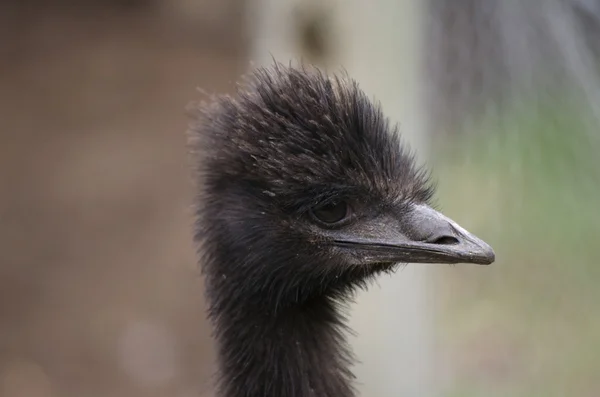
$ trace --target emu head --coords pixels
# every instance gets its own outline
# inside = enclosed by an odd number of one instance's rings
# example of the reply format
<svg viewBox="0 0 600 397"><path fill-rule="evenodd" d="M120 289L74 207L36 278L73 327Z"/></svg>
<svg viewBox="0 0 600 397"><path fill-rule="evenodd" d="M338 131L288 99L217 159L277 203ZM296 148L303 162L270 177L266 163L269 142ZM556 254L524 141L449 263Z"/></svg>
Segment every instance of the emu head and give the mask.
<svg viewBox="0 0 600 397"><path fill-rule="evenodd" d="M255 71L247 85L239 89L236 98L221 96L199 107L198 121L191 129L199 181L197 240L202 242L203 264L212 289L226 288L230 298L238 296L269 304L298 303L315 296L343 294L378 272L393 269L398 263L460 263L489 264L494 261L494 253L488 245L431 207L429 203L433 193L425 172L415 166L413 157L403 145L395 127L390 125L378 106L372 103L353 81L346 78L330 78L317 71L276 66Z"/></svg>

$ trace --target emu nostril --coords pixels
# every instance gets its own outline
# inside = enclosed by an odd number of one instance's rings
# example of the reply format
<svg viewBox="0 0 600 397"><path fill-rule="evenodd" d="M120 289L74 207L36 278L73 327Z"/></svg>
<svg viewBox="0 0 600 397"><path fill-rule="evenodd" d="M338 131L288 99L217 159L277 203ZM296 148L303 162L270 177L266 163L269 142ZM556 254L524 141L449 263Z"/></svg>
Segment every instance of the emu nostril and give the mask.
<svg viewBox="0 0 600 397"><path fill-rule="evenodd" d="M441 237L434 238L429 240L428 242L432 244L447 245L452 245L460 243L458 242L460 241L456 238L451 236L439 236Z"/></svg>

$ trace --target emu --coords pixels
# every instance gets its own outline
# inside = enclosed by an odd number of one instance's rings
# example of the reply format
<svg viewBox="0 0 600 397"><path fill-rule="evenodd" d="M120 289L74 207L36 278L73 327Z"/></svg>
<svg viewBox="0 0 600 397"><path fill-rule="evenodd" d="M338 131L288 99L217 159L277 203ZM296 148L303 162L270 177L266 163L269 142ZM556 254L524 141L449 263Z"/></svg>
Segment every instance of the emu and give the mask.
<svg viewBox="0 0 600 397"><path fill-rule="evenodd" d="M197 183L195 240L198 244L205 281L208 311L217 344L219 373L217 395L223 397L354 397L351 370L352 356L343 336L347 330L343 311L357 288L364 288L376 274L393 271L404 263L458 263L491 264L496 257L491 247L430 206L434 190L425 171L415 165L414 156L402 143L398 131L348 76L329 76L314 68L277 65L256 69L234 97L216 96L196 107L195 119L190 129L190 144Z"/></svg>

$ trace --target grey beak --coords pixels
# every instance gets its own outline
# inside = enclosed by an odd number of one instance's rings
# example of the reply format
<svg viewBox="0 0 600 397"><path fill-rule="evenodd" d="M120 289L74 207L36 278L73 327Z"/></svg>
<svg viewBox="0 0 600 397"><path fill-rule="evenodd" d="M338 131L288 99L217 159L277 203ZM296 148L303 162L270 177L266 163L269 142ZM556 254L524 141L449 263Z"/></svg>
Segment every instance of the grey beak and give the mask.
<svg viewBox="0 0 600 397"><path fill-rule="evenodd" d="M441 263L446 264L467 263L485 265L495 262L495 254L492 248L486 243L460 226L456 222L428 206L424 205L413 205L409 212L404 214L401 221L389 216L368 222L362 229L336 236L335 245L342 249L350 250L361 263Z"/></svg>
<svg viewBox="0 0 600 397"><path fill-rule="evenodd" d="M416 259L436 263L469 263L486 265L495 262L495 254L492 248L485 242L463 228L451 219L426 205L415 205L407 222L405 233L410 240L401 244L418 254Z"/></svg>

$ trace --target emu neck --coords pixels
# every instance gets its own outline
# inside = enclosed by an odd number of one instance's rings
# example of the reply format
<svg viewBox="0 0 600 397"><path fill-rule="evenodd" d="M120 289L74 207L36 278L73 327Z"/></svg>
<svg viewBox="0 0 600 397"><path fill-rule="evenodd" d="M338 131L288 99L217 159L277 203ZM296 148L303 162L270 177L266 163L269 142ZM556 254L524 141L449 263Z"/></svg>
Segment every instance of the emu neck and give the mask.
<svg viewBox="0 0 600 397"><path fill-rule="evenodd" d="M342 319L333 302L325 297L306 302L302 305L288 308L275 315L271 314L259 313L251 308L238 307L235 313L220 313L217 317L217 334L219 345L220 385L220 397L353 397L354 393L350 383L352 376L348 369L351 357L347 349L342 335L343 329Z"/></svg>

